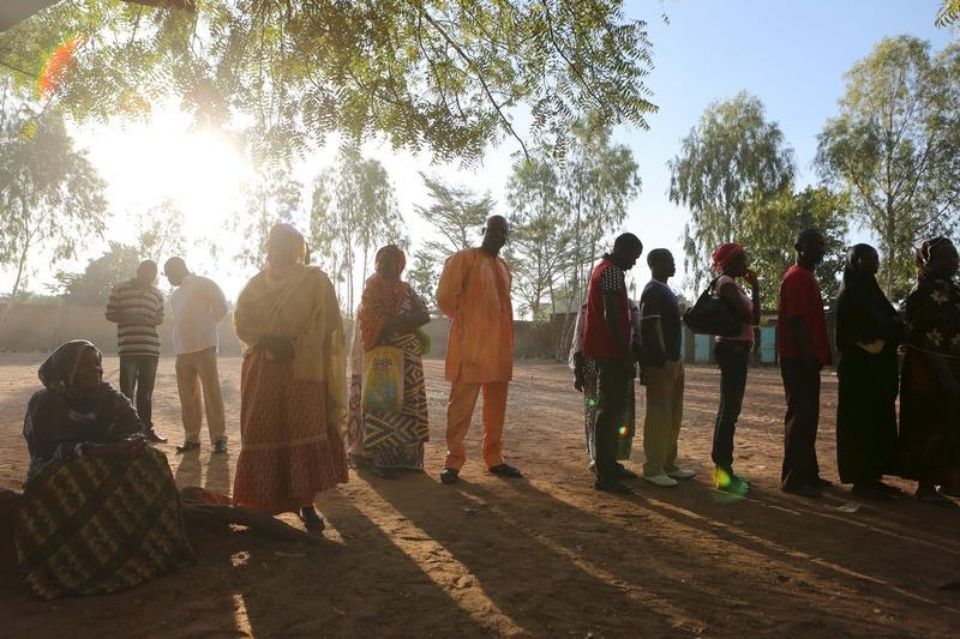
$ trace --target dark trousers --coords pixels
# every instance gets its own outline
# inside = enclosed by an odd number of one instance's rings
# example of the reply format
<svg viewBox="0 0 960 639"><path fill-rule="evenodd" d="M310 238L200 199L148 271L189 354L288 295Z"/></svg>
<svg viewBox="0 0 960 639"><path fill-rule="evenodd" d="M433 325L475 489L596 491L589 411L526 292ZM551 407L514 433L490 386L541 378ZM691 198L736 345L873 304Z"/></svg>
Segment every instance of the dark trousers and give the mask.
<svg viewBox="0 0 960 639"><path fill-rule="evenodd" d="M737 422L741 412L748 372L748 365L752 344L746 341L720 340L715 345L715 357L720 369L720 403L715 423L711 458L714 464L730 472L732 469L735 431Z"/></svg>
<svg viewBox="0 0 960 639"><path fill-rule="evenodd" d="M820 391L820 367L819 363L809 364L800 359L785 359L780 362L781 373L784 385L787 404L785 419L785 445L781 479L781 485L785 488L796 488L814 483L819 476L819 470L815 446L818 426Z"/></svg>
<svg viewBox="0 0 960 639"><path fill-rule="evenodd" d="M120 355L120 391L128 398L134 401L141 421L147 429L153 429L152 416L152 395L154 389L159 358L151 355Z"/></svg>
<svg viewBox="0 0 960 639"><path fill-rule="evenodd" d="M619 469L617 461L618 439L618 429L628 401L629 394L634 377L632 368L628 366L620 358L597 358L597 384L598 406L594 426L594 448L596 452L596 471L598 482L611 483L618 481Z"/></svg>

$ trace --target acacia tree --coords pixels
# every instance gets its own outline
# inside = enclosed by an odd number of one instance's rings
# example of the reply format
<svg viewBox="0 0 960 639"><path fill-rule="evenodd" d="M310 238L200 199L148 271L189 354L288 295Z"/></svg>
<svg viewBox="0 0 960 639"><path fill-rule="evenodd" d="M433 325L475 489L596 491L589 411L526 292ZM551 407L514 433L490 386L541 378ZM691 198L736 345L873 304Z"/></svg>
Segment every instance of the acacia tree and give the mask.
<svg viewBox="0 0 960 639"><path fill-rule="evenodd" d="M236 257L240 263L259 268L265 264L266 256L265 241L272 226L279 222L288 222L295 223L300 221L303 185L293 177L290 166L285 163L277 163L264 167L259 173L259 179L247 190L244 214L236 216L235 221L244 239L240 252Z"/></svg>
<svg viewBox="0 0 960 639"><path fill-rule="evenodd" d="M935 57L930 55L929 44L911 36L883 39L868 57L856 64L847 74L847 88L840 102L840 114L827 122L819 137L817 164L823 177L848 193L856 218L876 235L882 259L880 281L890 297L901 297L909 288L913 273L913 246L925 236L955 230L960 202L960 159L960 44L951 44Z"/></svg>
<svg viewBox="0 0 960 639"><path fill-rule="evenodd" d="M407 280L416 293L423 298L430 309L435 308L435 293L438 281L437 262L427 251L421 249L415 252L412 263L408 268Z"/></svg>
<svg viewBox="0 0 960 639"><path fill-rule="evenodd" d="M277 2L273 0L221 0L118 3L107 0L65 0L0 35L3 71L31 86L65 33L78 34L69 45L72 61L50 94L76 117L144 112L161 96L174 91L200 120L221 121L236 113L251 115L253 148L271 155L303 150L337 130L357 141L372 133L383 133L394 145L413 149L428 148L440 159L480 157L487 144L510 135L524 147L525 132L561 143L573 122L590 110L608 124L627 123L646 128L646 116L655 109L645 79L653 64L645 21L625 19L622 0L551 0L520 2L461 0L322 2ZM516 130L511 111L522 104L531 110L530 132ZM193 7L194 11L148 7L143 4Z"/></svg>
<svg viewBox="0 0 960 639"><path fill-rule="evenodd" d="M556 312L554 290L560 282L571 256L573 237L565 202L559 191L558 177L550 161L521 160L515 167L507 187L507 197L512 211L508 218L511 225L510 251L513 265L514 288L523 300L522 312L529 312L535 321L544 319L545 299Z"/></svg>
<svg viewBox="0 0 960 639"><path fill-rule="evenodd" d="M51 262L74 258L79 247L92 238L101 236L104 228L107 203L103 193L104 185L83 151L77 150L67 132L63 120L56 111L38 114L23 106L12 106L7 104L0 128L0 255L0 261L12 264L15 274L10 296L16 298L29 271L30 261L38 251L43 251Z"/></svg>
<svg viewBox="0 0 960 639"><path fill-rule="evenodd" d="M347 145L341 148L334 166L320 174L314 185L310 223L310 244L328 264L338 284L345 281L348 312L352 314L355 307L355 276L359 275L365 280L374 250L378 245L389 242L405 247L408 243L403 232L403 223L388 174L379 161L363 158L357 148Z"/></svg>
<svg viewBox="0 0 960 639"><path fill-rule="evenodd" d="M742 232L742 221L747 207L760 207L783 192L791 183L794 173L793 150L786 145L778 123L767 121L764 106L758 98L742 92L731 100L714 102L704 112L699 122L682 141L680 153L668 162L671 178L669 197L671 201L690 209L690 220L685 229L684 248L686 273L693 275L694 285L698 287L708 269L708 257L717 245L737 239Z"/></svg>
<svg viewBox="0 0 960 639"><path fill-rule="evenodd" d="M467 189L449 184L421 173L431 201L429 206L415 205L415 209L419 216L431 224L439 235L439 239L426 242L423 249L436 261L442 263L449 255L472 246L474 236L483 226L487 218L493 213L494 201L488 193L480 196Z"/></svg>

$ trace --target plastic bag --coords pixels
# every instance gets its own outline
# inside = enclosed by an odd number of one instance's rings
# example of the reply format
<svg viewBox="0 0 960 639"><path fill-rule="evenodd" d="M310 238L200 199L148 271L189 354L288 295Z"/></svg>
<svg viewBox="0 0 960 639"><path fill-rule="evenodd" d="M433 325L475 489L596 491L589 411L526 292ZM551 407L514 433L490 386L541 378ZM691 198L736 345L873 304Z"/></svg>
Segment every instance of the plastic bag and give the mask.
<svg viewBox="0 0 960 639"><path fill-rule="evenodd" d="M404 389L403 360L403 351L393 347L378 347L364 353L364 376L362 394L362 405L364 410L379 412L399 412L402 408Z"/></svg>

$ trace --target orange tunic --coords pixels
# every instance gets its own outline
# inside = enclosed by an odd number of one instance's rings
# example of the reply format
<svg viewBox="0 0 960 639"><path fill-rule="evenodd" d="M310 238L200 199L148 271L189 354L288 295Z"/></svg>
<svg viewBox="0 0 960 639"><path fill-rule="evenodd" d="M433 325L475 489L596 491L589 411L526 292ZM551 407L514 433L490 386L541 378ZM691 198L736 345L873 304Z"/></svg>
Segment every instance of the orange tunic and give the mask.
<svg viewBox="0 0 960 639"><path fill-rule="evenodd" d="M452 320L446 359L446 379L452 382L473 383L506 382L511 380L514 342L513 315L510 289L512 278L505 261L478 248L461 250L447 259L440 279L436 297L439 309Z"/></svg>

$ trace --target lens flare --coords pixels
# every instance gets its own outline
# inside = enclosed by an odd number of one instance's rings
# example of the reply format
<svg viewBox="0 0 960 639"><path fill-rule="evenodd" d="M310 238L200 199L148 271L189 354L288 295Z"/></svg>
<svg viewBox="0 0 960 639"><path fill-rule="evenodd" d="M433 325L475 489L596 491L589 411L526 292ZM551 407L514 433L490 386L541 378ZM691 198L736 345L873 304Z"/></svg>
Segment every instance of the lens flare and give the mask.
<svg viewBox="0 0 960 639"><path fill-rule="evenodd" d="M618 430L619 434L621 437L625 437L629 434L629 430L627 426L623 424Z"/></svg>
<svg viewBox="0 0 960 639"><path fill-rule="evenodd" d="M48 97L59 89L64 73L75 63L75 52L80 39L75 36L66 40L56 47L48 56L44 63L38 78L36 89L39 98L43 99Z"/></svg>

